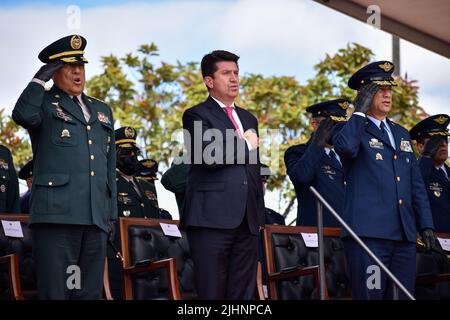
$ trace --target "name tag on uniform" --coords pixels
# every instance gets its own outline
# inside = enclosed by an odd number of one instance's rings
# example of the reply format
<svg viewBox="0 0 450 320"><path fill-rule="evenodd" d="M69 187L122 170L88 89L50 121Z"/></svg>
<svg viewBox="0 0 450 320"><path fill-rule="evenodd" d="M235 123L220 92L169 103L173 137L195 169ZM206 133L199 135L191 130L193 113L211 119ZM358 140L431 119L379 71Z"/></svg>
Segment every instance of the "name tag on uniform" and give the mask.
<svg viewBox="0 0 450 320"><path fill-rule="evenodd" d="M384 149L384 146L382 142L375 138L373 138L369 140L369 145L371 148L380 149Z"/></svg>
<svg viewBox="0 0 450 320"><path fill-rule="evenodd" d="M410 142L411 141L403 140L402 140L400 144L400 150L406 152L413 152Z"/></svg>

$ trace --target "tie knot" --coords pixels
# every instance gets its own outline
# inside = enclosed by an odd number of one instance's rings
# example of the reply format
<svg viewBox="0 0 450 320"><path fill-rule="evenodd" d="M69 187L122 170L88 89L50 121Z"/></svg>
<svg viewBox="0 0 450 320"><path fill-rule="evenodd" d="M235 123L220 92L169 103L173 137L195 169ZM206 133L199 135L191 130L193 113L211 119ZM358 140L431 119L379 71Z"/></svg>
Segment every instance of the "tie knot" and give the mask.
<svg viewBox="0 0 450 320"><path fill-rule="evenodd" d="M232 114L233 108L232 106L228 106L224 108L228 115Z"/></svg>

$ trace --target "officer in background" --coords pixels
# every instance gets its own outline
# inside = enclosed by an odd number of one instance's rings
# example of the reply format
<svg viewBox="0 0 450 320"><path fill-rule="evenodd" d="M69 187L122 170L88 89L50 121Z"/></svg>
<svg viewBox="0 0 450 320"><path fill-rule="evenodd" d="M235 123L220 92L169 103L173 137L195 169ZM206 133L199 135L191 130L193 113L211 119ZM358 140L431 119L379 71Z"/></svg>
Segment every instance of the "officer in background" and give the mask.
<svg viewBox="0 0 450 320"><path fill-rule="evenodd" d="M144 192L153 204L153 206L159 210L159 219L165 219L172 220L171 214L166 210L159 207L158 198L155 184L155 180L158 180L157 176L159 163L153 159L144 159L139 161L137 173L135 175L136 179L141 183L144 190Z"/></svg>
<svg viewBox="0 0 450 320"><path fill-rule="evenodd" d="M18 177L21 179L26 181L27 186L28 190L22 195L20 197L20 212L25 214L29 214L29 207L31 195L31 191L33 178L32 179L33 169L33 160L30 160L25 164L19 172L19 173Z"/></svg>
<svg viewBox="0 0 450 320"><path fill-rule="evenodd" d="M406 129L386 118L392 107L392 86L396 84L392 76L394 65L388 61L379 61L366 65L349 78L348 87L358 91L354 104L355 110L351 117L332 138L334 147L344 162L347 182L346 186L343 218L354 231L399 280L409 292L414 293L416 274L416 230L420 231L427 250L431 249L434 244L433 224L431 212L421 173L412 148L409 133ZM371 287L367 284L372 280L374 262L357 243L351 238L347 232L343 232L344 248L352 286L352 295L354 299L393 299L392 282L384 272L380 272L380 286ZM406 297L400 292L400 298Z"/></svg>
<svg viewBox="0 0 450 320"><path fill-rule="evenodd" d="M32 197L30 205L30 226L33 231L33 255L36 266L38 295L40 299L102 299L103 277L107 246L107 236L111 228L110 223L117 218L115 175L116 162L112 112L108 105L84 94L85 78L85 63L84 50L86 46L86 38L78 35L70 35L54 42L41 51L39 58L45 65L39 70L20 96L13 110L12 117L16 123L28 130L31 139L33 154L33 176ZM54 84L49 91L44 90L45 83L52 78Z"/></svg>
<svg viewBox="0 0 450 320"><path fill-rule="evenodd" d="M291 146L285 153L285 164L287 169L287 173L293 184L296 192L298 205L297 221L297 225L308 226L317 226L317 200L308 187L313 186L328 201L339 215L343 211L344 188L344 173L341 161L339 157L334 150L330 140L334 127L336 123L346 121L346 112L349 105L349 101L344 99L336 99L312 105L305 110L312 114L312 120L313 134L307 143ZM324 207L323 222L324 227L340 227L335 218Z"/></svg>
<svg viewBox="0 0 450 320"><path fill-rule="evenodd" d="M0 213L19 213L20 209L19 200L19 185L18 180L13 161L11 153L8 148L0 144Z"/></svg>
<svg viewBox="0 0 450 320"><path fill-rule="evenodd" d="M136 140L137 134L135 129L131 127L123 127L115 130L117 161L117 165L116 174L118 211L119 217L150 218L159 219L159 211L157 205L155 208L156 193L145 192L143 185L145 181L141 179L137 179L135 175L138 171L140 164L137 157L140 151L136 144Z"/></svg>
<svg viewBox="0 0 450 320"><path fill-rule="evenodd" d="M183 163L181 159L183 154L180 154L178 158L174 159L170 168L163 173L161 180L161 184L168 190L174 193L176 200L179 213L180 217L181 217L183 210L185 201L185 197L187 178L191 165Z"/></svg>
<svg viewBox="0 0 450 320"><path fill-rule="evenodd" d="M419 163L427 192L433 217L433 220L436 232L441 232L450 233L450 172L449 168L445 162L448 157L448 137L450 134L447 128L450 122L450 117L445 114L438 114L427 118L421 121L410 130L411 139L416 140L418 150L420 154Z"/></svg>

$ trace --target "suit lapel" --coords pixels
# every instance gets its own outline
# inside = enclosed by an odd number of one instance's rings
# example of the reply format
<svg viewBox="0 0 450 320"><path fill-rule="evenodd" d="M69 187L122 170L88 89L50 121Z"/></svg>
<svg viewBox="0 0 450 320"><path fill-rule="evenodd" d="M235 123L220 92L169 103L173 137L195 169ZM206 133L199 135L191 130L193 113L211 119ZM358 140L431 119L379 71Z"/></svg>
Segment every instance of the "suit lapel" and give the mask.
<svg viewBox="0 0 450 320"><path fill-rule="evenodd" d="M83 115L81 108L74 103L71 99L69 95L61 90L57 87L53 86L52 90L54 90L55 94L60 96L60 98L58 102L59 106L61 107L70 114L81 122L86 124L86 121Z"/></svg>
<svg viewBox="0 0 450 320"><path fill-rule="evenodd" d="M210 96L209 96L207 100L207 105L210 110L212 115L218 119L220 120L220 122L224 124L227 128L231 129L235 129L235 128L232 122L226 113L214 99Z"/></svg>

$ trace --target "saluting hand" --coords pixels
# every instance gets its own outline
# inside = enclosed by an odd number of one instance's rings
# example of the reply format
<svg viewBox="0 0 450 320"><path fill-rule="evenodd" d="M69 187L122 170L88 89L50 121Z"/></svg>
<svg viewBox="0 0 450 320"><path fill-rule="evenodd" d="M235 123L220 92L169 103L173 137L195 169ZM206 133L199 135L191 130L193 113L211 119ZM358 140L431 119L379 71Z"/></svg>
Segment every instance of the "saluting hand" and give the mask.
<svg viewBox="0 0 450 320"><path fill-rule="evenodd" d="M322 120L314 134L313 133L312 143L319 147L324 147L329 140L333 131L333 128L336 123L330 118L325 118L327 119Z"/></svg>
<svg viewBox="0 0 450 320"><path fill-rule="evenodd" d="M45 65L41 67L34 77L35 78L45 82L49 81L57 70L61 68L64 64L64 62L59 60L60 61L45 64Z"/></svg>
<svg viewBox="0 0 450 320"><path fill-rule="evenodd" d="M361 88L358 92L353 104L355 108L355 112L361 112L365 114L366 114L372 102L374 96L379 89L379 86L372 82L362 87Z"/></svg>

